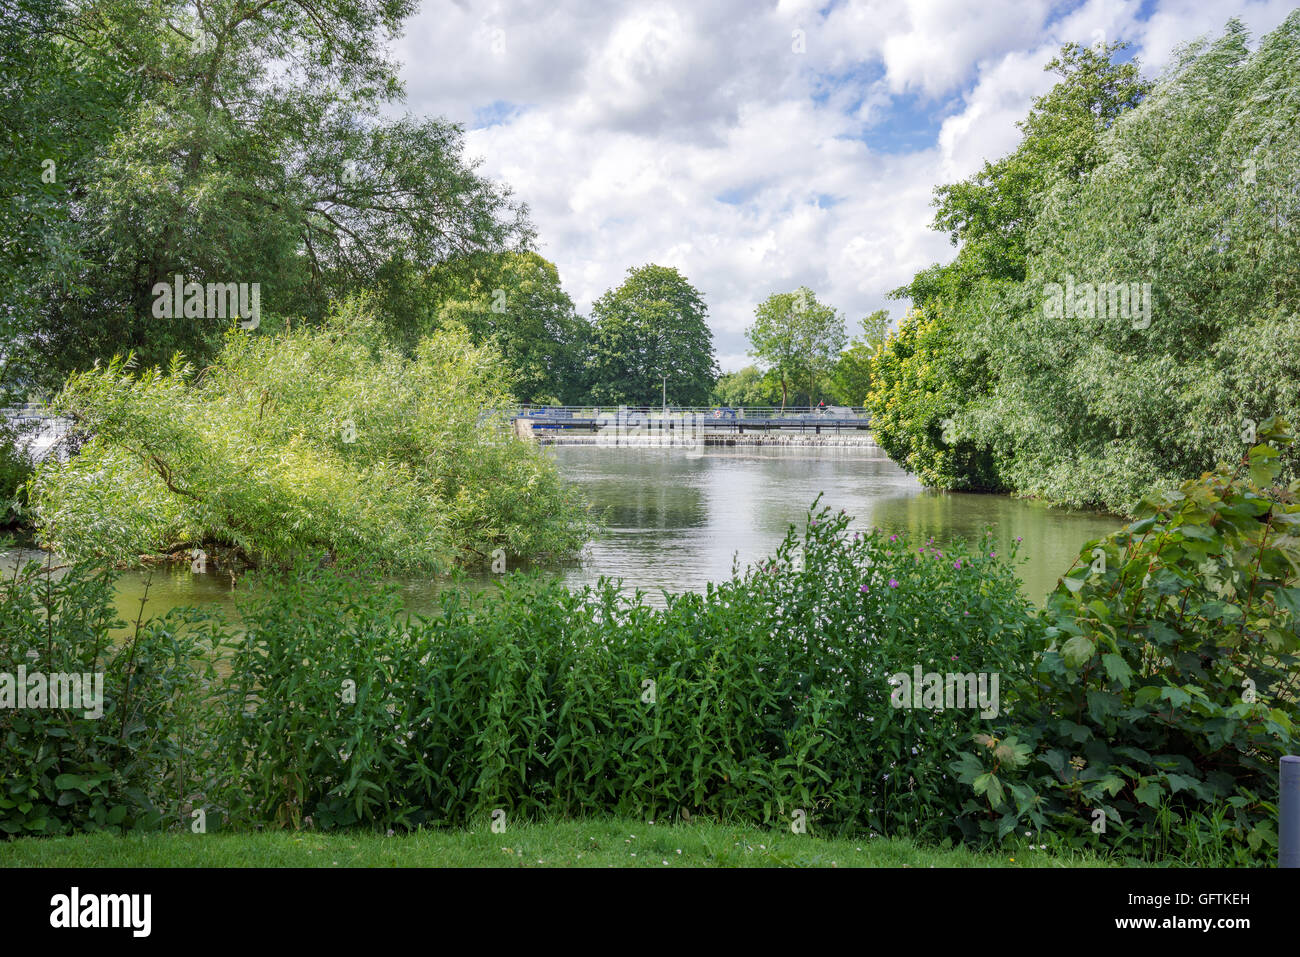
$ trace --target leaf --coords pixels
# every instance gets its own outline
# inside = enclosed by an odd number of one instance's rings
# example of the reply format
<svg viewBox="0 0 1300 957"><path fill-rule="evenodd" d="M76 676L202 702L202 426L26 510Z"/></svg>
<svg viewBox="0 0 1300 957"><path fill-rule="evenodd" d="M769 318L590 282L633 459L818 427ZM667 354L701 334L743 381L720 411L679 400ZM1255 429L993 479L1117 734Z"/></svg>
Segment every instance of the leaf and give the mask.
<svg viewBox="0 0 1300 957"><path fill-rule="evenodd" d="M79 790L84 794L88 794L90 789L89 783L81 776L69 773L59 774L55 779L55 787L61 790L70 790L74 789Z"/></svg>
<svg viewBox="0 0 1300 957"><path fill-rule="evenodd" d="M1095 652L1095 643L1088 638L1080 635L1069 639L1062 648L1062 657L1067 667L1076 669L1080 668L1092 658Z"/></svg>
<svg viewBox="0 0 1300 957"><path fill-rule="evenodd" d="M1135 797L1142 803L1152 807L1157 807L1161 801L1162 791L1159 780L1155 778L1144 779L1134 791Z"/></svg>
<svg viewBox="0 0 1300 957"><path fill-rule="evenodd" d="M1108 676L1126 689L1130 686L1132 674L1131 668L1121 656L1113 653L1107 653L1102 656L1102 662Z"/></svg>

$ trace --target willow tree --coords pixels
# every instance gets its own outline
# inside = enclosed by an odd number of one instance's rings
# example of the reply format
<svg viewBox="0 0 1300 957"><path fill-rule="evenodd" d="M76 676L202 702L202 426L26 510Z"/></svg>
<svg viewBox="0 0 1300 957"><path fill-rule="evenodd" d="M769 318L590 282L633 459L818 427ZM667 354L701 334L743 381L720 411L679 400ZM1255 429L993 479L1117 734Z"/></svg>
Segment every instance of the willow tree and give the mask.
<svg viewBox="0 0 1300 957"><path fill-rule="evenodd" d="M63 134L42 146L65 172L46 200L59 204L69 226L34 277L39 291L22 326L28 355L57 358L44 372L55 374L131 349L145 362L163 361L177 348L201 364L215 354L228 324L210 317L159 317L152 309L155 284L173 281L259 283L265 312L322 318L331 299L362 286L392 284L455 255L511 247L530 238L525 212L504 188L481 177L463 155L463 129L437 119L388 118L404 93L387 47L416 6L415 0L205 0L106 0L93 4L65 0L41 6L18 24L23 42L48 53L54 73L17 92L19 97L47 97L48 89L92 75L118 92L107 115L74 111ZM36 199L43 186L30 170L19 170L7 188Z"/></svg>

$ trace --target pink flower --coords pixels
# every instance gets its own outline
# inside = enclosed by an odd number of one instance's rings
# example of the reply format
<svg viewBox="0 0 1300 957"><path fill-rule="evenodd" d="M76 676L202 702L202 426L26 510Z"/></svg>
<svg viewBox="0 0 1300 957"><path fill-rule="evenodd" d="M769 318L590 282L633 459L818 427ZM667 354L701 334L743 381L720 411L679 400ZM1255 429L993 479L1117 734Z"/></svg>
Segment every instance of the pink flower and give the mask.
<svg viewBox="0 0 1300 957"><path fill-rule="evenodd" d="M860 590L863 594L868 592L868 585L864 584L860 586Z"/></svg>
<svg viewBox="0 0 1300 957"><path fill-rule="evenodd" d="M953 567L958 570L962 569L962 564L960 560L958 560L953 563Z"/></svg>
<svg viewBox="0 0 1300 957"><path fill-rule="evenodd" d="M896 579L892 578L888 582L890 588L895 588L899 587L899 583Z"/></svg>
<svg viewBox="0 0 1300 957"><path fill-rule="evenodd" d="M889 539L890 542L895 542L897 539L897 535L891 535Z"/></svg>

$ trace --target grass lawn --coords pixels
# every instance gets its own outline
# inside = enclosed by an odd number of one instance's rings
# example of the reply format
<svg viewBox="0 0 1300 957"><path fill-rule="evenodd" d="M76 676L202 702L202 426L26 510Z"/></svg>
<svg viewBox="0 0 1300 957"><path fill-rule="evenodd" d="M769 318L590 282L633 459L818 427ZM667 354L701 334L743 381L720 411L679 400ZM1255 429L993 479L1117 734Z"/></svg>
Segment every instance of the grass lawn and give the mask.
<svg viewBox="0 0 1300 957"><path fill-rule="evenodd" d="M486 825L472 830L433 830L391 837L363 832L337 833L291 832L127 835L98 834L51 838L26 838L0 843L0 867L393 867L571 866L590 867L1054 867L1107 866L1104 860L1070 851L1058 857L1043 850L1014 850L998 854L925 847L900 839L828 839L776 830L701 822L665 825L618 819L591 820L511 825L505 834L492 833Z"/></svg>

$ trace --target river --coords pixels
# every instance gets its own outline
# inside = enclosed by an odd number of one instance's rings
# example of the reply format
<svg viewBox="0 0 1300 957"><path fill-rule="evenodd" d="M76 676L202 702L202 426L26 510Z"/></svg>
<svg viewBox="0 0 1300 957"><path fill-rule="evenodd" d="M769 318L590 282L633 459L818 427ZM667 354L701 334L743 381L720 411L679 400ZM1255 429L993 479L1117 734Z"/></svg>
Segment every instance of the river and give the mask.
<svg viewBox="0 0 1300 957"><path fill-rule="evenodd" d="M956 538L977 538L986 525L992 525L1004 553L1017 537L1024 562L1019 568L1026 595L1039 604L1076 557L1083 543L1119 528L1119 519L1098 513L1051 509L1038 503L1001 496L928 491L875 448L710 447L694 456L675 449L554 446L546 448L566 477L580 486L605 523L600 534L585 550L581 563L553 570L572 585L594 582L601 576L623 578L628 588L641 588L652 603L660 604L662 591L703 590L706 582L728 578L736 558L742 566L772 552L792 522L802 527L807 510L820 491L823 504L854 516L853 527L909 533L943 543ZM214 602L229 606L235 597L228 577L217 574L193 574L183 565L150 572L129 572L122 575L118 606L123 619L134 620L145 585L149 581L148 612L159 613L169 606ZM439 587L438 581L403 581L408 606L417 610L430 604Z"/></svg>

